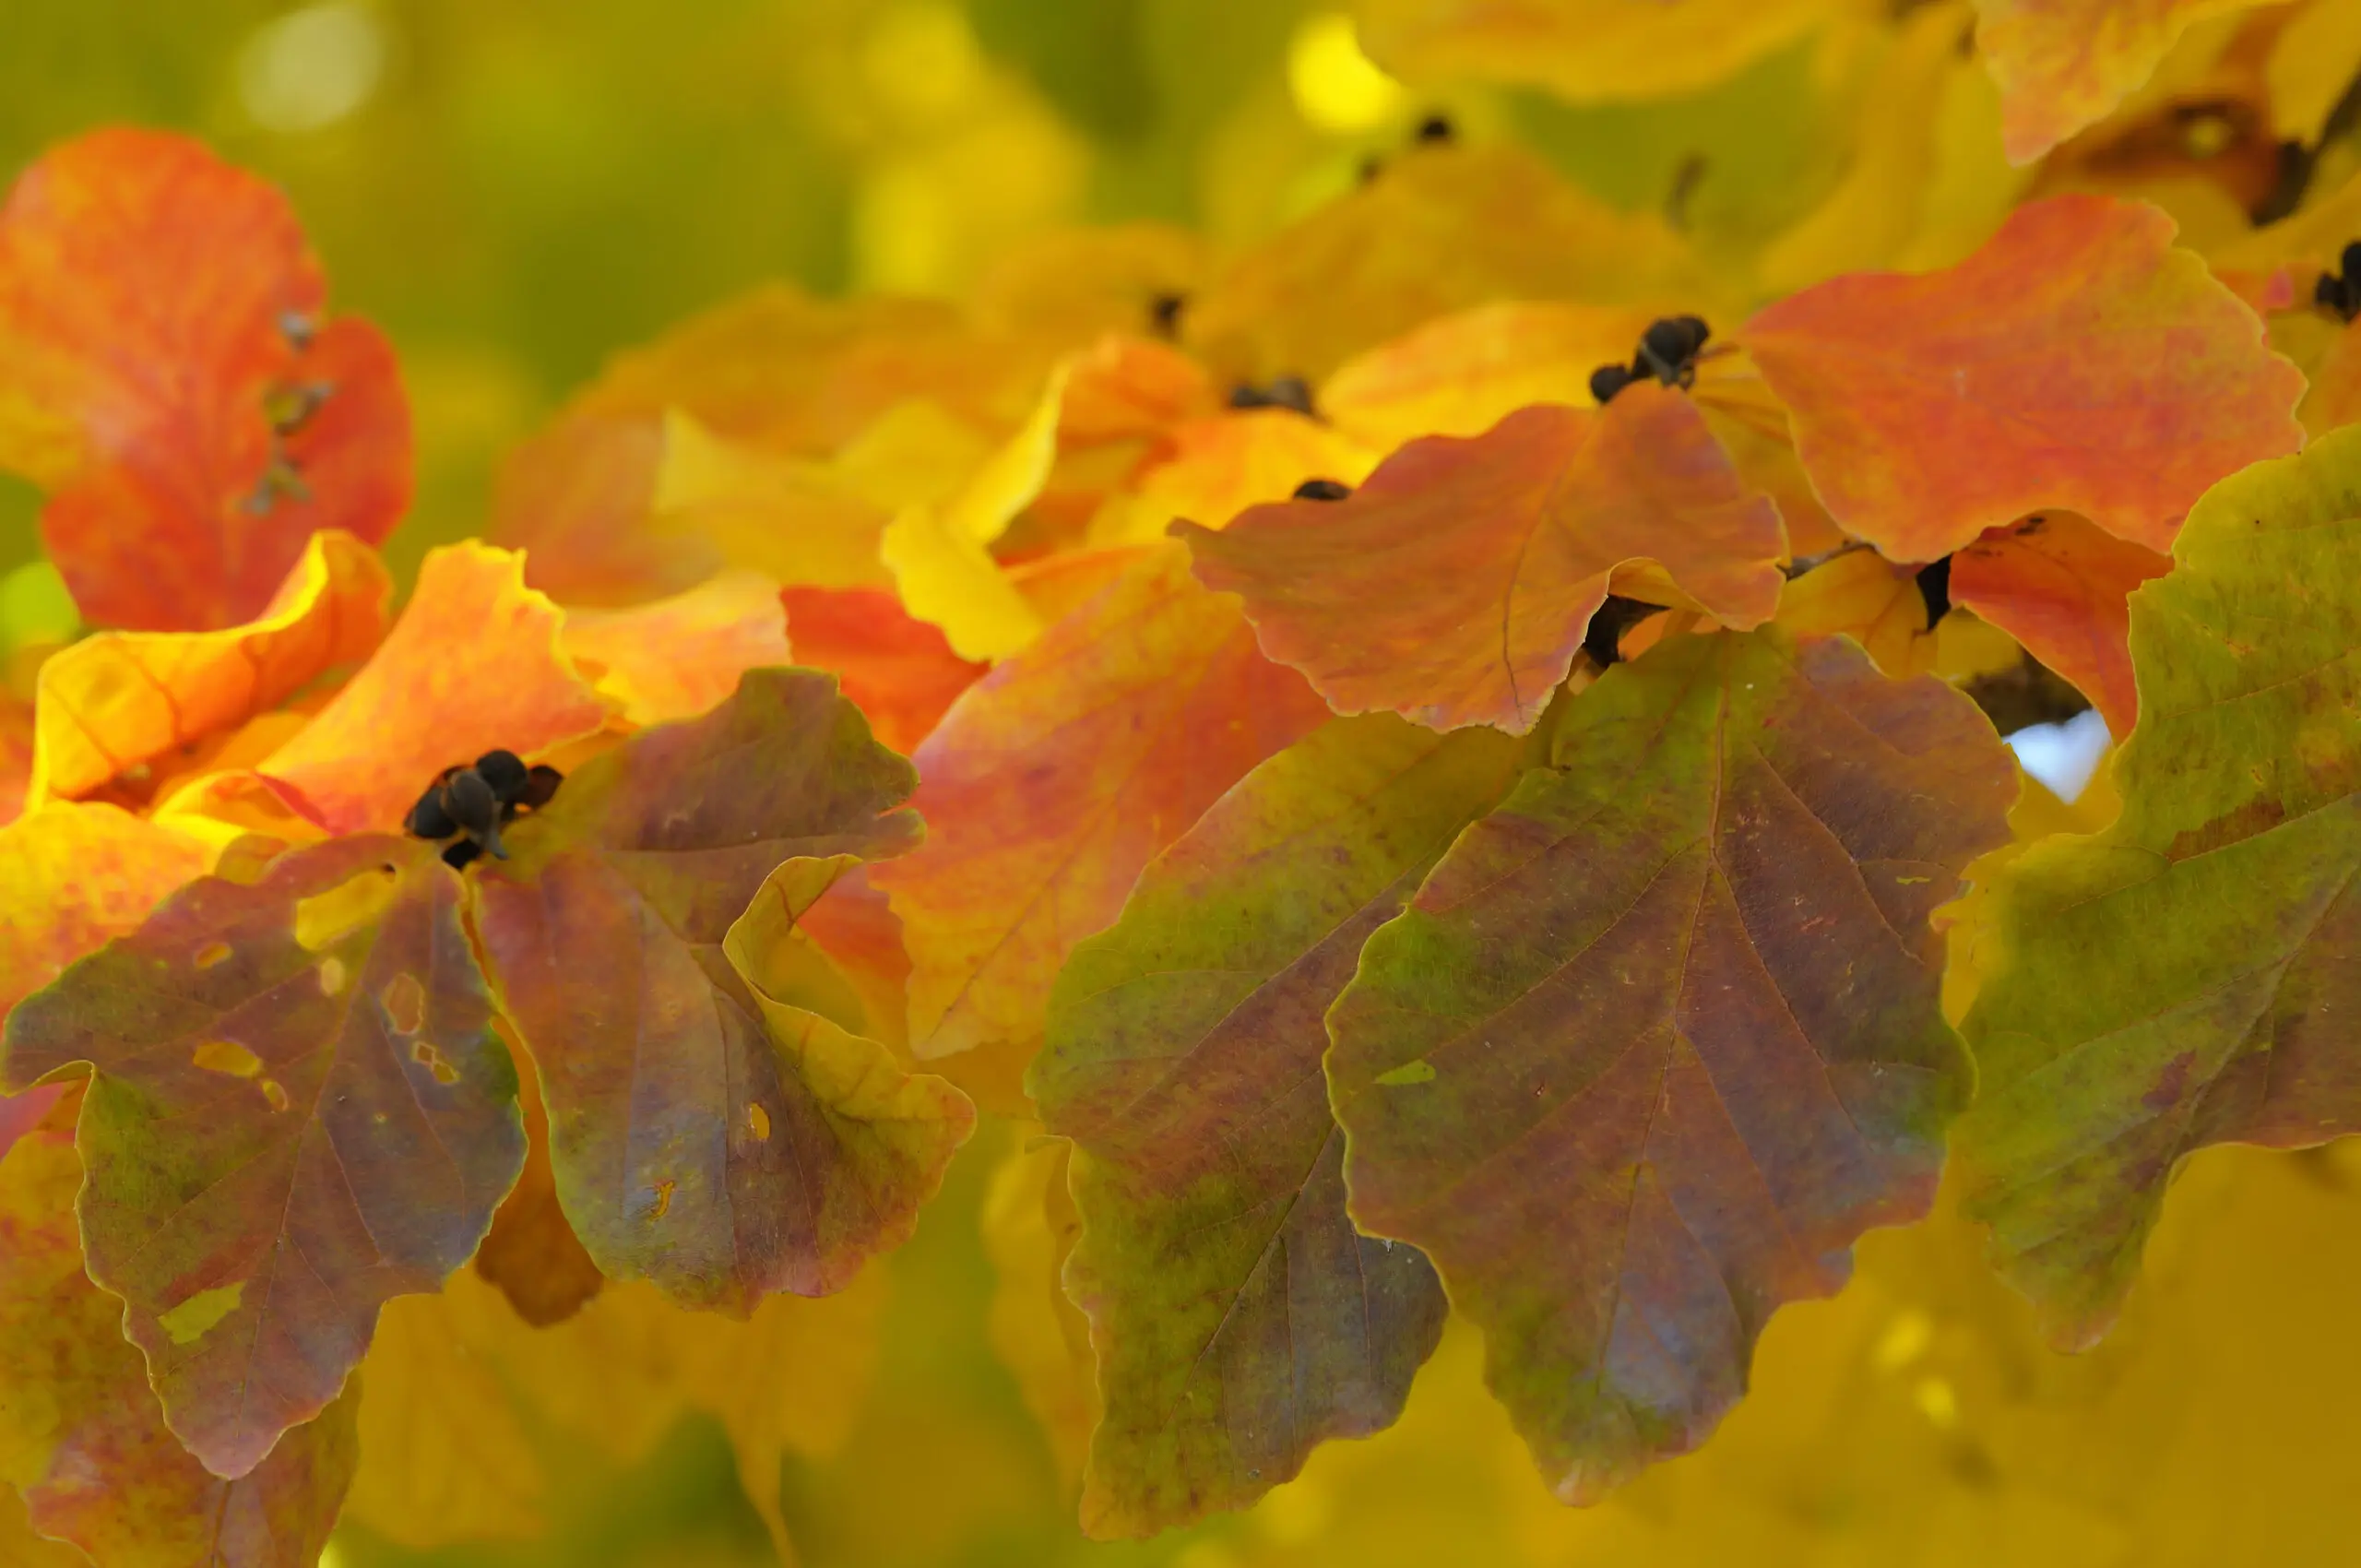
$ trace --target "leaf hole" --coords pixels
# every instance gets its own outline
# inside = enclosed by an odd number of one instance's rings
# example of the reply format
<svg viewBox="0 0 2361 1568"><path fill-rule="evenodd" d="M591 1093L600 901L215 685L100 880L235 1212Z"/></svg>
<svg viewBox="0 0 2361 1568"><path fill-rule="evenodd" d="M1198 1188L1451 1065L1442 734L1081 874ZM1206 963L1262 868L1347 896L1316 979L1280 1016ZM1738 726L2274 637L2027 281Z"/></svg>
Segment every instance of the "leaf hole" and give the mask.
<svg viewBox="0 0 2361 1568"><path fill-rule="evenodd" d="M318 968L317 974L323 994L334 996L343 989L347 977L345 966L338 958L330 956Z"/></svg>
<svg viewBox="0 0 2361 1568"><path fill-rule="evenodd" d="M438 1084L448 1086L457 1082L459 1076L457 1070L431 1040L420 1039L412 1045L411 1055L414 1061L427 1067Z"/></svg>
<svg viewBox="0 0 2361 1568"><path fill-rule="evenodd" d="M224 1039L208 1039L196 1046L193 1053L193 1063L200 1069L242 1078L254 1078L261 1072L262 1061L253 1051L239 1042Z"/></svg>
<svg viewBox="0 0 2361 1568"><path fill-rule="evenodd" d="M414 975L405 971L395 975L381 991L379 999L395 1030L404 1035L416 1034L423 1023L424 996L423 988Z"/></svg>
<svg viewBox="0 0 2361 1568"><path fill-rule="evenodd" d="M750 1104L747 1109L747 1119L750 1129L756 1140L768 1141L771 1130L771 1123L767 1111L759 1104Z"/></svg>
<svg viewBox="0 0 2361 1568"><path fill-rule="evenodd" d="M259 1087L267 1101L274 1112L284 1112L289 1109L291 1102L288 1093L277 1080L266 1077L260 1080Z"/></svg>
<svg viewBox="0 0 2361 1568"><path fill-rule="evenodd" d="M206 944L194 955L193 961L195 968L200 970L209 969L230 957L232 950L227 942L216 941Z"/></svg>
<svg viewBox="0 0 2361 1568"><path fill-rule="evenodd" d="M654 1186L654 1202L648 1217L651 1220L662 1218L668 1211L676 1185L674 1181L668 1179L656 1182Z"/></svg>

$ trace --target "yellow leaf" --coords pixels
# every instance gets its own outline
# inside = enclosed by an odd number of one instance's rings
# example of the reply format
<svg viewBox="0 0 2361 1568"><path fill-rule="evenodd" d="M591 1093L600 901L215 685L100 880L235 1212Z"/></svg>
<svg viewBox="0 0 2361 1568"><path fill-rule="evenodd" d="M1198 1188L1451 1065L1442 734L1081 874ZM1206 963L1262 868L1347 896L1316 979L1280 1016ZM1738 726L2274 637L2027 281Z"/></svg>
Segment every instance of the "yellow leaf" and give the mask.
<svg viewBox="0 0 2361 1568"><path fill-rule="evenodd" d="M2331 113L2361 68L2361 7L2347 0L2314 0L2282 29L2270 52L2265 69L2273 133L2281 139L2310 146L2319 142Z"/></svg>
<svg viewBox="0 0 2361 1568"><path fill-rule="evenodd" d="M1078 1484L1090 1437L1100 1413L1087 1320L1062 1288L1062 1272L1080 1230L1081 1220L1066 1183L1072 1144L1038 1136L1030 1145L1013 1150L993 1177L982 1211L983 1240L996 1274L989 1324L991 1345L1015 1378L1026 1404L1044 1429L1066 1487Z"/></svg>
<svg viewBox="0 0 2361 1568"><path fill-rule="evenodd" d="M731 694L744 670L790 663L785 616L777 583L758 573L732 569L684 593L623 611L575 610L569 612L561 636L566 653L630 725L643 726L701 715Z"/></svg>

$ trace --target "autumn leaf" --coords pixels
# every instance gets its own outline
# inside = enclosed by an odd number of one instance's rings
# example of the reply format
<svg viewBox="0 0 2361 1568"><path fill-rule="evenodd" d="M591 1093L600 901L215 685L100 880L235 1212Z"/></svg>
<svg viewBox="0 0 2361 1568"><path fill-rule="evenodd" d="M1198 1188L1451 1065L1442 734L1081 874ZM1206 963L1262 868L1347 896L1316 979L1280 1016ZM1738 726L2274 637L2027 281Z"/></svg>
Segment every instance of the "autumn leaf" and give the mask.
<svg viewBox="0 0 2361 1568"><path fill-rule="evenodd" d="M1776 507L1745 489L1695 409L1681 393L1650 385L1627 388L1598 414L1547 404L1515 413L1481 437L1422 439L1401 450L1348 499L1255 509L1219 533L1179 524L1208 587L1240 593L1266 655L1301 670L1338 713L1392 710L1437 730L1488 723L1518 734L1531 728L1571 670L1593 615L1612 590L1648 600L1663 587L1738 627L1758 625L1777 608L1785 540Z"/></svg>
<svg viewBox="0 0 2361 1568"><path fill-rule="evenodd" d="M565 1217L558 1194L550 1149L550 1129L536 1067L504 1019L495 1023L516 1067L528 1151L517 1179L492 1216L489 1229L471 1260L477 1276L499 1288L517 1315L535 1327L547 1327L570 1318L608 1283Z"/></svg>
<svg viewBox="0 0 2361 1568"><path fill-rule="evenodd" d="M1088 1321L1062 1289L1063 1271L1082 1226L1068 1184L1072 1144L1034 1134L995 1170L979 1224L996 1279L987 1324L991 1342L1048 1440L1062 1479L1070 1490L1078 1483L1101 1408L1095 1384Z"/></svg>
<svg viewBox="0 0 2361 1568"><path fill-rule="evenodd" d="M390 347L372 326L353 318L324 319L324 280L283 196L183 137L113 128L56 147L20 177L0 215L0 462L51 492L42 524L48 552L89 621L137 629L201 631L240 624L262 612L317 529L340 529L371 544L386 535L409 503L410 430Z"/></svg>
<svg viewBox="0 0 2361 1568"><path fill-rule="evenodd" d="M525 585L521 555L469 542L430 552L409 603L370 661L299 732L261 763L259 772L331 833L394 829L438 771L498 747L527 755L602 728L610 710L567 656L561 636L564 614L548 598Z"/></svg>
<svg viewBox="0 0 2361 1568"><path fill-rule="evenodd" d="M1424 434L1480 435L1515 410L1539 402L1589 407L1591 373L1604 363L1626 362L1653 317L1645 309L1556 302L1506 302L1444 315L1347 362L1320 388L1319 406L1327 419L1362 441L1386 451Z"/></svg>
<svg viewBox="0 0 2361 1568"><path fill-rule="evenodd" d="M1146 870L1115 926L1078 945L1053 993L1045 1044L1028 1079L1049 1130L1075 1140L1071 1184L1084 1228L1065 1278L1091 1322L1106 1413L1095 1434L1083 1500L1084 1526L1095 1535L1140 1535L1250 1502L1295 1475L1318 1442L1369 1434L1390 1424L1440 1332L1446 1308L1432 1269L1417 1251L1357 1236L1345 1210L1344 1140L1330 1114L1320 1062L1329 1044L1322 1018L1352 975L1364 938L1396 914L1456 834L1500 798L1514 777L1518 745L1481 728L1444 739L1385 715L1335 721L1260 766Z"/></svg>
<svg viewBox="0 0 2361 1568"><path fill-rule="evenodd" d="M2002 141L2011 162L2031 163L2069 137L2103 119L2146 80L2185 29L2204 17L2242 8L2252 0L1977 0L1976 46L2002 92Z"/></svg>
<svg viewBox="0 0 2361 1568"><path fill-rule="evenodd" d="M567 1218L605 1275L651 1279L682 1304L746 1313L768 1291L822 1294L842 1288L865 1257L900 1241L972 1120L965 1099L937 1079L902 1075L882 1048L805 1009L773 1003L724 941L776 867L793 857L894 856L916 841L919 825L900 804L914 782L908 763L879 746L829 678L808 671L750 671L730 701L700 719L647 729L569 776L552 803L508 830L509 861L483 864L479 927L501 998L540 1070L558 1192Z"/></svg>
<svg viewBox="0 0 2361 1568"><path fill-rule="evenodd" d="M1354 0L1353 12L1363 44L1379 63L1414 82L1445 82L1465 77L1540 87L1575 103L1652 99L1711 87L1829 17L1837 8L1825 0L1777 0L1758 6L1722 0L1672 6L1634 6L1609 0Z"/></svg>
<svg viewBox="0 0 2361 1568"><path fill-rule="evenodd" d="M54 802L0 828L0 1021L24 998L50 984L67 965L137 927L160 900L207 870L209 856L201 842L109 804Z"/></svg>
<svg viewBox="0 0 2361 1568"><path fill-rule="evenodd" d="M1307 480L1325 479L1350 485L1363 480L1382 454L1376 446L1286 409L1256 409L1189 421L1169 431L1124 493L1109 499L1089 524L1091 540L1109 546L1145 544L1160 540L1173 520L1184 518L1220 529L1252 505L1286 500Z"/></svg>
<svg viewBox="0 0 2361 1568"><path fill-rule="evenodd" d="M1369 939L1357 977L1331 1013L1327 1069L1357 1226L1426 1250L1460 1310L1486 1331L1489 1377L1561 1499L1591 1500L1648 1463L1698 1444L1742 1393L1755 1337L1782 1301L1834 1291L1863 1229L1916 1218L1932 1199L1944 1125L1968 1096L1966 1055L1937 1008L1941 947L1927 922L1974 854L2004 839L2016 768L1968 701L1933 680L1888 683L1847 642L1803 642L1768 631L1667 639L1632 664L1613 668L1570 707L1550 759L1449 849L1401 916Z"/></svg>
<svg viewBox="0 0 2361 1568"><path fill-rule="evenodd" d="M2070 513L2035 517L2011 529L1992 530L1952 558L1949 596L2012 636L2026 650L2079 688L2100 709L2113 735L2128 735L2138 717L2139 705L2127 643L2128 597L2143 583L2168 570L2170 560L2139 545L2117 540Z"/></svg>
<svg viewBox="0 0 2361 1568"><path fill-rule="evenodd" d="M0 1476L22 1491L30 1525L43 1536L74 1543L100 1568L289 1568L318 1558L354 1468L357 1388L288 1434L255 1469L238 1479L219 1479L182 1448L161 1420L139 1353L117 1331L122 1304L85 1277L75 1220L74 1196L83 1172L68 1135L37 1132L0 1157L0 1363L8 1369L0 1391Z"/></svg>
<svg viewBox="0 0 2361 1568"><path fill-rule="evenodd" d="M915 854L873 867L871 876L902 921L912 968L909 992L911 1043L919 1058L939 1058L990 1043L1037 1039L1054 978L1075 942L1112 922L1140 870L1254 765L1317 725L1327 711L1299 676L1263 659L1234 599L1202 588L1190 576L1185 551L1164 545L964 694L914 758L922 782L912 803L929 823L929 842Z"/></svg>
<svg viewBox="0 0 2361 1568"><path fill-rule="evenodd" d="M696 717L728 698L746 671L789 662L788 631L777 585L754 572L726 571L682 593L623 610L577 609L566 612L560 640L565 657L632 728Z"/></svg>
<svg viewBox="0 0 2361 1568"><path fill-rule="evenodd" d="M2085 1345L2106 1331L2132 1280L2175 1169L2189 1151L2228 1140L2281 1147L2309 1146L2361 1126L2350 1048L2358 920L2352 890L2361 854L2353 812L2361 750L2352 657L2361 625L2342 589L2361 560L2361 431L2347 431L2223 481L2199 504L2175 549L2175 569L2130 596L2130 642L2142 713L2114 767L2123 810L2105 832L2037 843L2001 877L1985 940L1988 974L1964 1027L1982 1073L1980 1101L1960 1130L1966 1213L1991 1227L1994 1261L2035 1301L2054 1339Z"/></svg>
<svg viewBox="0 0 2361 1568"><path fill-rule="evenodd" d="M1509 144L1478 148L1423 149L1399 159L1377 179L1316 211L1237 259L1190 308L1184 322L1187 343L1225 374L1258 381L1289 374L1319 381L1352 357L1445 314L1505 299L1569 299L1598 303L1673 303L1707 285L1674 231L1655 215L1620 213L1569 185L1535 155Z"/></svg>
<svg viewBox="0 0 2361 1568"><path fill-rule="evenodd" d="M2155 208L2095 196L2062 196L2019 208L1993 239L1956 267L1919 275L1864 274L1837 279L1765 308L1739 334L1764 378L1787 406L1802 463L1838 525L1898 561L1930 562L2026 515L2053 508L2077 512L2117 537L2162 552L2194 499L2223 474L2301 444L2293 413L2302 376L2266 348L2258 318L2210 276L2198 255L2172 247L2173 222Z"/></svg>
<svg viewBox="0 0 2361 1568"><path fill-rule="evenodd" d="M313 535L298 564L255 622L208 632L101 632L49 656L39 671L35 754L28 803L84 795L128 769L236 726L273 707L329 669L365 659L383 635L392 582L373 552L350 535L325 531Z"/></svg>
<svg viewBox="0 0 2361 1568"><path fill-rule="evenodd" d="M473 1252L524 1158L513 1068L491 1025L492 1004L461 923L462 885L428 844L367 835L291 851L250 885L208 877L177 893L132 934L79 961L8 1016L0 1075L11 1089L85 1063L91 1074L77 1135L89 1175L79 1206L91 1277L125 1300L124 1331L145 1353L170 1426L209 1469L231 1479L253 1471L285 1431L319 1415L362 1357L380 1303L402 1292L433 1289Z"/></svg>
<svg viewBox="0 0 2361 1568"><path fill-rule="evenodd" d="M990 666L958 658L939 628L911 616L892 593L884 590L789 588L781 593L796 662L836 674L843 694L861 709L880 741L897 751L908 754L930 733L957 695L984 673Z"/></svg>

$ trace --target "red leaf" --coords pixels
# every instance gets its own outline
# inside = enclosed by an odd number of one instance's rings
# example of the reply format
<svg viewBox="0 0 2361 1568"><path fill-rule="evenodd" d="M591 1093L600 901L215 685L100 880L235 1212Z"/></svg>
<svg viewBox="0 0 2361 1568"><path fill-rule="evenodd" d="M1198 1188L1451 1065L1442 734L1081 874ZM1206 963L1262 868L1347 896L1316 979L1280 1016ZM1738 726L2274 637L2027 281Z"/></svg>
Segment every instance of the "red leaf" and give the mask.
<svg viewBox="0 0 2361 1568"><path fill-rule="evenodd" d="M515 1071L492 1025L492 1004L459 919L463 886L429 844L369 835L290 851L251 885L206 877L166 901L138 931L77 964L11 1014L0 1054L0 1087L18 1087L81 1063L92 1070L77 1135L89 1171L79 1206L91 1277L125 1301L124 1331L145 1353L169 1425L210 1471L232 1479L255 1470L286 1430L320 1415L364 1354L381 1302L403 1292L432 1290L473 1253L524 1160Z"/></svg>
<svg viewBox="0 0 2361 1568"><path fill-rule="evenodd" d="M1369 938L1353 982L1328 1014L1330 1100L1348 1139L1345 1170L1356 1225L1426 1250L1457 1308L1486 1332L1488 1375L1560 1496L1577 1503L1702 1440L1743 1391L1755 1338L1778 1305L1841 1285L1860 1232L1922 1214L1934 1194L1944 1125L1968 1098L1967 1054L1938 1009L1942 945L1928 922L1975 853L2005 841L2016 767L1967 699L1930 679L1887 682L1845 640L1801 644L1769 629L1670 639L1606 675L1569 707L1548 768L1530 771L1500 809L1459 836L1400 917Z"/></svg>
<svg viewBox="0 0 2361 1568"><path fill-rule="evenodd" d="M1801 461L1838 525L1900 562L1928 562L1968 544L1986 529L2053 507L2082 514L2116 537L2165 552L2194 500L2223 475L2302 444L2292 411L2305 386L2296 368L2268 350L2259 318L2211 276L2200 256L2173 246L2174 221L2148 205L2073 194L2020 208L1991 241L1955 267L1920 275L1861 274L1835 279L1765 309L1739 335L1768 382L1788 408Z"/></svg>
<svg viewBox="0 0 2361 1568"><path fill-rule="evenodd" d="M1695 408L1680 393L1644 384L1627 388L1598 414L1547 404L1521 410L1476 439L1430 438L1406 445L1345 501L1299 501L1250 510L1218 534L1185 522L1172 531L1188 540L1206 585L1242 595L1266 655L1302 671L1339 714L1390 710L1441 731L1480 722L1519 733L1530 729L1570 671L1592 616L1614 588L1659 604L1685 597L1729 624L1751 628L1776 610L1785 539L1775 505L1746 489Z"/></svg>
<svg viewBox="0 0 2361 1568"><path fill-rule="evenodd" d="M1264 659L1232 598L1208 592L1190 577L1185 552L1162 546L968 690L915 756L923 782L913 802L929 822L928 842L915 854L875 867L871 882L889 894L911 958L910 1031L916 1054L929 1058L1038 1036L1053 979L1074 943L1113 921L1141 869L1253 766L1318 725L1328 713L1299 676Z"/></svg>
<svg viewBox="0 0 2361 1568"><path fill-rule="evenodd" d="M1952 599L2014 636L2033 655L2079 688L2100 710L2114 736L2128 736L2139 713L2128 642L2130 593L2142 583L2171 569L2171 558L2111 537L2079 517L2062 514L2036 517L2012 529L1992 530L1953 557L1949 587Z"/></svg>
<svg viewBox="0 0 2361 1568"><path fill-rule="evenodd" d="M881 741L896 751L909 753L929 734L957 696L990 668L957 657L938 627L909 616L893 592L876 589L792 587L781 591L795 662L837 674L844 695L860 707Z"/></svg>
<svg viewBox="0 0 2361 1568"><path fill-rule="evenodd" d="M767 1291L823 1294L843 1288L866 1257L901 1241L972 1122L967 1100L939 1079L901 1075L884 1049L808 1012L776 1005L724 944L772 873L792 858L896 855L918 837L918 821L899 805L913 783L908 763L880 747L828 677L807 671L750 671L733 699L702 719L646 730L569 777L552 804L509 829L510 861L483 863L480 929L504 1008L534 1058L550 1122L552 1166L564 1214L604 1274L650 1278L683 1304L746 1313Z"/></svg>
<svg viewBox="0 0 2361 1568"><path fill-rule="evenodd" d="M389 532L409 499L410 424L390 348L374 327L354 318L323 322L323 279L283 196L184 137L116 128L56 148L21 177L0 213L0 460L52 492L42 525L48 550L89 620L140 629L208 630L249 621L265 607L316 529L339 528L373 544Z"/></svg>

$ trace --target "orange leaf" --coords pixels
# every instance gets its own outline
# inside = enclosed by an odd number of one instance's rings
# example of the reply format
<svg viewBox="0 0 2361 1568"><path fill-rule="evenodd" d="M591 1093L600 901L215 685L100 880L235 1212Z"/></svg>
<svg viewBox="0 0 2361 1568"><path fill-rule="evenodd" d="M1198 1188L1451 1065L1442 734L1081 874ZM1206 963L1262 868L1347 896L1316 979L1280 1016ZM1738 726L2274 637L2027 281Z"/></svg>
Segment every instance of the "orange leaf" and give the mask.
<svg viewBox="0 0 2361 1568"><path fill-rule="evenodd" d="M95 1563L160 1568L199 1563L225 1568L271 1568L317 1560L357 1464L357 1387L311 1422L291 1431L259 1467L240 1479L219 1479L181 1446L163 1423L139 1353L120 1333L121 1301L91 1283L84 1271L74 1208L83 1172L69 1134L45 1131L25 1138L0 1159L0 1360L10 1368L9 1397L0 1401L0 1452L7 1452L33 1527L46 1537L73 1542Z"/></svg>
<svg viewBox="0 0 2361 1568"><path fill-rule="evenodd" d="M208 855L200 842L107 804L54 802L25 814L0 831L0 1020L24 997L50 983L66 965L141 922L157 902L205 871Z"/></svg>
<svg viewBox="0 0 2361 1568"><path fill-rule="evenodd" d="M33 709L6 690L0 690L0 827L17 819L28 805L33 767L35 725Z"/></svg>
<svg viewBox="0 0 2361 1568"><path fill-rule="evenodd" d="M699 716L730 695L745 671L789 662L786 622L776 584L756 573L727 570L684 593L623 611L576 610L565 616L562 642L564 652L634 727Z"/></svg>
<svg viewBox="0 0 2361 1568"><path fill-rule="evenodd" d="M323 322L324 282L288 204L278 191L181 137L116 128L58 147L22 175L0 214L0 461L52 492L42 525L48 550L89 620L149 630L207 630L248 622L267 604L316 529L338 528L373 543L389 530L409 502L410 427L390 348L374 327L354 318Z"/></svg>
<svg viewBox="0 0 2361 1568"><path fill-rule="evenodd" d="M1361 489L1341 502L1299 501L1252 511L1220 533L1180 524L1207 586L1240 593L1267 655L1303 671L1337 713L1391 710L1438 730L1489 723L1519 733L1530 729L1570 671L1592 617L1613 588L1653 567L1649 584L1630 583L1635 598L1674 589L1729 625L1754 627L1777 608L1785 540L1776 506L1746 490L1696 410L1680 392L1643 384L1627 388L1598 414L1547 404L1514 413L1482 437L1422 439L1394 454Z"/></svg>
<svg viewBox="0 0 2361 1568"><path fill-rule="evenodd" d="M2118 537L2165 551L2189 505L2219 478L2250 462L2296 449L2303 435L2291 412L2304 387L2301 374L2266 349L2260 321L2189 252L2172 246L2172 220L2147 205L2077 194L2022 207L1992 240L1955 267L1922 275L1863 274L1836 279L1763 310L1740 335L1766 380L1788 407L1800 458L1836 523L1898 561L1928 562L1967 544L1986 529L2047 508L2074 510Z"/></svg>
<svg viewBox="0 0 2361 1568"><path fill-rule="evenodd" d="M2065 139L2105 118L2146 80L2185 29L2200 18L2244 7L2254 0L1977 0L1976 44L2002 94L2002 142L2011 163L2031 163Z"/></svg>
<svg viewBox="0 0 2361 1568"><path fill-rule="evenodd" d="M1475 148L1422 149L1394 160L1383 175L1331 203L1241 257L1189 310L1183 321L1187 342L1226 374L1263 380L1285 374L1322 379L1352 356L1448 313L1502 299L1579 299L1600 303L1662 303L1693 298L1707 282L1678 235L1655 215L1621 213L1568 184L1536 156L1511 144Z"/></svg>
<svg viewBox="0 0 2361 1568"><path fill-rule="evenodd" d="M625 605L692 587L723 566L719 547L694 532L646 527L668 447L661 410L646 415L568 414L511 450L500 469L489 534L491 541L526 553L529 584L570 605Z"/></svg>
<svg viewBox="0 0 2361 1568"><path fill-rule="evenodd" d="M1500 303L1442 317L1346 362L1321 389L1318 401L1323 413L1347 433L1383 450L1425 434L1477 435L1517 409L1544 401L1587 408L1590 373L1603 363L1627 362L1652 316L1643 309L1553 303Z"/></svg>
<svg viewBox="0 0 2361 1568"><path fill-rule="evenodd" d="M1299 676L1263 659L1233 599L1206 591L1190 577L1185 552L1161 547L966 693L916 754L922 783L912 802L928 823L928 839L916 852L871 870L902 921L912 969L909 997L912 1047L924 1059L1039 1034L1051 982L1074 943L1113 921L1141 869L1252 766L1323 720L1327 711Z"/></svg>
<svg viewBox="0 0 2361 1568"><path fill-rule="evenodd" d="M1328 479L1349 484L1358 482L1377 462L1380 451L1331 426L1282 409L1260 409L1193 421L1173 429L1164 451L1139 477L1129 494L1115 498L1091 524L1092 540L1108 545L1158 540L1170 522L1184 517L1216 529L1251 506L1286 499L1306 480Z"/></svg>
<svg viewBox="0 0 2361 1568"><path fill-rule="evenodd" d="M2115 737L2129 735L2139 711L2129 649L2129 595L2142 583L2171 569L2171 558L2111 537L2079 517L2062 514L2036 517L2011 529L1993 530L1952 558L1950 597L2013 636L2028 651L2080 689L2098 707Z"/></svg>
<svg viewBox="0 0 2361 1568"><path fill-rule="evenodd" d="M836 589L796 587L780 591L795 662L837 674L842 693L866 714L879 740L907 754L929 733L962 691L985 672L989 665L959 659L938 627L909 616L893 593L876 589Z"/></svg>
<svg viewBox="0 0 2361 1568"><path fill-rule="evenodd" d="M112 632L94 635L51 656L39 671L36 747L28 803L85 794L136 766L245 721L278 704L330 667L364 659L383 634L392 584L371 549L340 531L314 534L301 561L257 619L244 625L201 633Z"/></svg>
<svg viewBox="0 0 2361 1568"><path fill-rule="evenodd" d="M566 657L560 635L563 613L544 596L523 584L521 555L470 542L430 552L412 598L374 657L298 735L262 763L260 773L302 803L311 817L334 833L394 828L439 770L496 747L529 754L602 727L609 710Z"/></svg>

